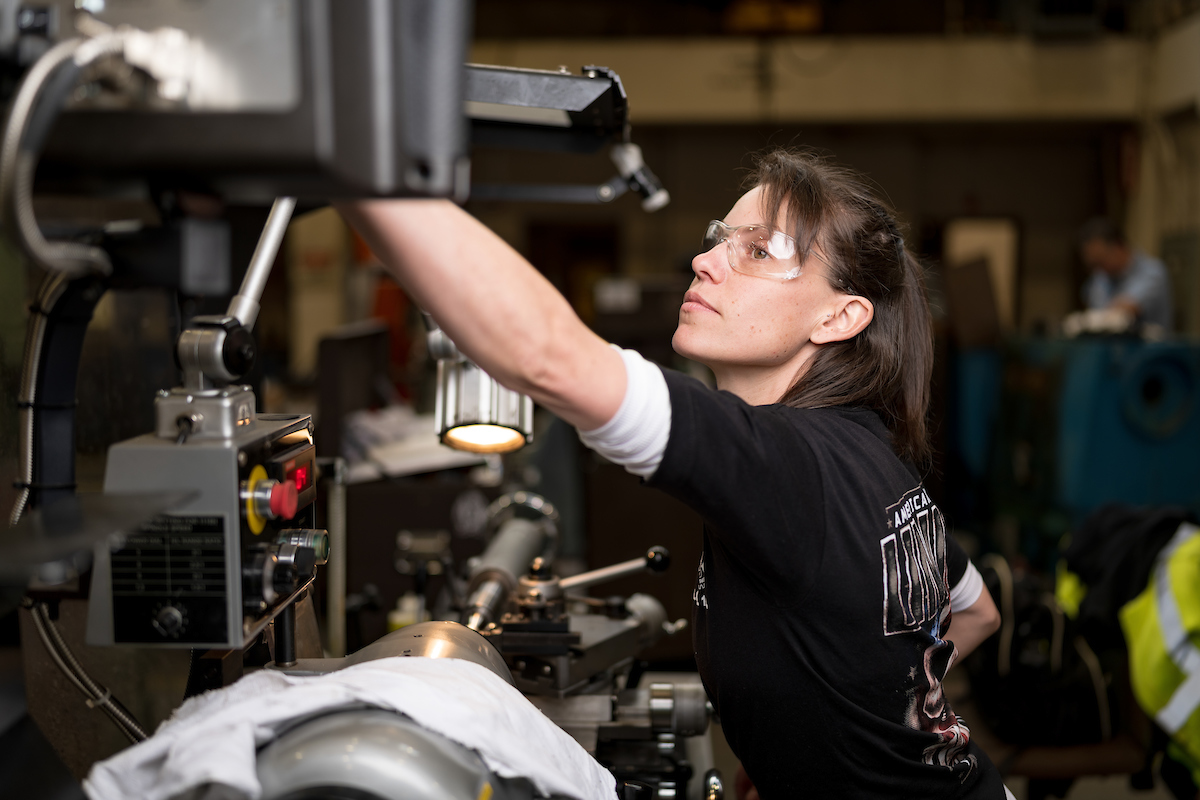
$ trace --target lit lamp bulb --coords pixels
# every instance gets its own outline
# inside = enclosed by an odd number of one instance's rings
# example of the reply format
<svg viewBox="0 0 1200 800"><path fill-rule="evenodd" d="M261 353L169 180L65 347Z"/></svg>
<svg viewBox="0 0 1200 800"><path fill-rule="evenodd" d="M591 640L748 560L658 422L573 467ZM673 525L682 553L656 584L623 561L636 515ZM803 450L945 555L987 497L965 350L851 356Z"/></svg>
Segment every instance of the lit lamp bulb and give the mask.
<svg viewBox="0 0 1200 800"><path fill-rule="evenodd" d="M464 358L451 341L427 316L431 329L428 335L430 351L438 360L435 414L439 438L445 445L464 451L487 454L513 452L532 440L533 402L529 397L503 387L474 363Z"/></svg>
<svg viewBox="0 0 1200 800"><path fill-rule="evenodd" d="M435 412L440 440L445 444L456 449L479 453L508 453L523 447L532 437L533 402L529 397L503 387L475 364L464 359L443 358L438 360L438 381Z"/></svg>
<svg viewBox="0 0 1200 800"><path fill-rule="evenodd" d="M525 435L519 431L499 425L487 424L469 424L449 429L442 434L442 442L456 449L480 453L506 453L521 448L526 442Z"/></svg>

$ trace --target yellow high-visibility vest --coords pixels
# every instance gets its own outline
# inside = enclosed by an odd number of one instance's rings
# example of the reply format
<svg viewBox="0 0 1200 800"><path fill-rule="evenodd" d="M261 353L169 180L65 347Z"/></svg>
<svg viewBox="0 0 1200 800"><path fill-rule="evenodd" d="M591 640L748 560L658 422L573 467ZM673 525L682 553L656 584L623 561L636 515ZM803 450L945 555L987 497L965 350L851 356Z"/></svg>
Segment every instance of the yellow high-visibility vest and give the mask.
<svg viewBox="0 0 1200 800"><path fill-rule="evenodd" d="M1137 703L1171 737L1172 755L1192 768L1193 780L1200 784L1200 646L1200 553L1200 527L1185 522L1158 555L1147 586L1144 591L1120 609L1119 616L1129 652L1130 681Z"/></svg>

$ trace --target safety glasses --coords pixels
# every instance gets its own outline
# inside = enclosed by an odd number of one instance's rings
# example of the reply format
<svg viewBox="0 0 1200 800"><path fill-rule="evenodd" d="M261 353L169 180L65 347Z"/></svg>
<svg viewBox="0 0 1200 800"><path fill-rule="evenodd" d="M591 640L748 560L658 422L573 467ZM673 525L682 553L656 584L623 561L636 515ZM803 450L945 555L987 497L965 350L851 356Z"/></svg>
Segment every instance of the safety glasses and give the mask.
<svg viewBox="0 0 1200 800"><path fill-rule="evenodd" d="M702 242L702 252L707 252L722 242L726 242L728 262L732 269L745 275L790 280L800 276L801 264L797 243L791 236L763 225L729 226L718 220L713 220L708 223Z"/></svg>

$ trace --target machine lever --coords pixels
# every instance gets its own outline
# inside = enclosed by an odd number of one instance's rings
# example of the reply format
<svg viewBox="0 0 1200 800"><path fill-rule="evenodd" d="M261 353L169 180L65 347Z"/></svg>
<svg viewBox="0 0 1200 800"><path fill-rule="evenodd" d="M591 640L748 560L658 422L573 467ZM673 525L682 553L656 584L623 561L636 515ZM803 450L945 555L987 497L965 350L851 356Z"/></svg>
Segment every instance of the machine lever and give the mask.
<svg viewBox="0 0 1200 800"><path fill-rule="evenodd" d="M669 553L664 547L656 546L649 549L645 556L583 573L559 580L559 585L564 592L571 589L584 587L637 573L645 569L655 572L666 571L670 562Z"/></svg>
<svg viewBox="0 0 1200 800"><path fill-rule="evenodd" d="M239 379L251 369L256 356L256 347L251 332L260 309L260 300L296 204L295 197L280 197L275 200L238 293L231 300L225 316L203 316L194 318L178 337L176 348L179 364L184 374L184 386L193 391L201 391L226 386Z"/></svg>
<svg viewBox="0 0 1200 800"><path fill-rule="evenodd" d="M228 307L227 316L236 318L246 330L252 329L260 309L259 303L272 267L296 205L296 197L278 197L274 202L238 293L232 299Z"/></svg>

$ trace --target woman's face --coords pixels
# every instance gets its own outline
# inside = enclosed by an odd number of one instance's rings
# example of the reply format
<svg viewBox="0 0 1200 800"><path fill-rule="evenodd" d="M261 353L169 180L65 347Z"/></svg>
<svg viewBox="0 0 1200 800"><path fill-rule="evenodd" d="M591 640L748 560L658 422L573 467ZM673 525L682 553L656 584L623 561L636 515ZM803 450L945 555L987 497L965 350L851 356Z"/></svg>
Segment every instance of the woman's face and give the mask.
<svg viewBox="0 0 1200 800"><path fill-rule="evenodd" d="M738 392L731 380L777 378L789 385L818 347L810 338L819 325L835 312L838 293L830 285L826 276L829 268L815 255L808 255L797 278L789 280L752 276L731 270L725 242L692 259L694 279L680 309L678 326L672 344L678 354L709 366L717 377L718 386ZM732 227L762 223L781 230L777 220L763 220L761 208L762 190L756 187L740 198L723 221Z"/></svg>

